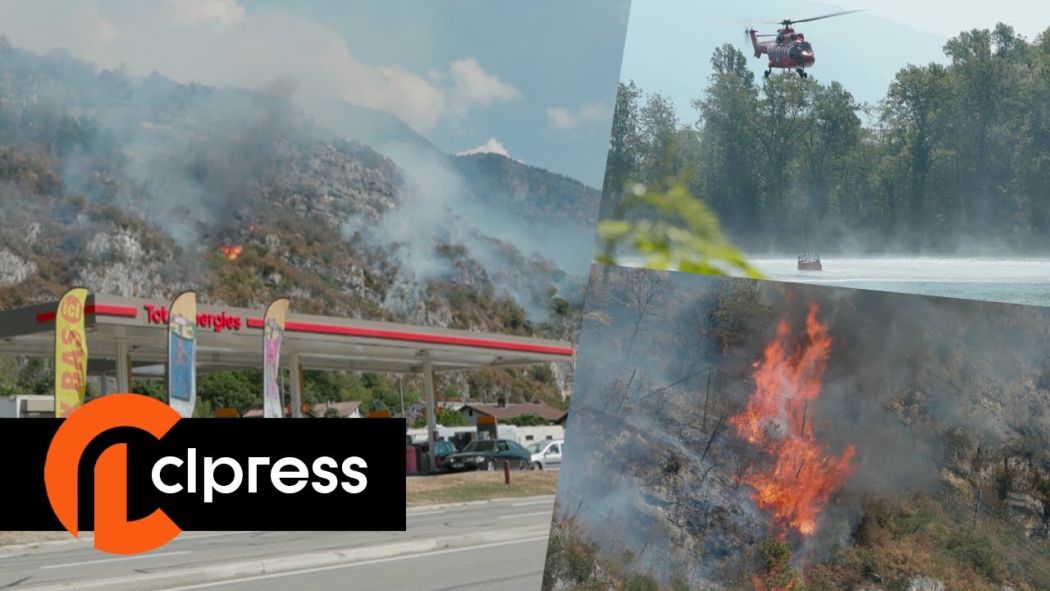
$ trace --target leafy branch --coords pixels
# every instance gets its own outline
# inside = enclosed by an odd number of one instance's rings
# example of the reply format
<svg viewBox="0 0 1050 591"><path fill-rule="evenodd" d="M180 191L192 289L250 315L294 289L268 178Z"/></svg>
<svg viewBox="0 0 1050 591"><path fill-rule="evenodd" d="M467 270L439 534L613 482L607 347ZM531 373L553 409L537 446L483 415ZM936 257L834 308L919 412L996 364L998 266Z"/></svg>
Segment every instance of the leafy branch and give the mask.
<svg viewBox="0 0 1050 591"><path fill-rule="evenodd" d="M598 234L602 247L596 258L597 262L605 264L617 264L617 256L625 249L644 257L644 267L714 275L742 274L751 278L761 278L762 274L746 260L739 250L725 238L720 228L717 216L703 202L692 195L680 178L670 177L654 186L634 185L620 202L613 218L599 221ZM629 217L630 212L642 210L646 216L638 218Z"/></svg>

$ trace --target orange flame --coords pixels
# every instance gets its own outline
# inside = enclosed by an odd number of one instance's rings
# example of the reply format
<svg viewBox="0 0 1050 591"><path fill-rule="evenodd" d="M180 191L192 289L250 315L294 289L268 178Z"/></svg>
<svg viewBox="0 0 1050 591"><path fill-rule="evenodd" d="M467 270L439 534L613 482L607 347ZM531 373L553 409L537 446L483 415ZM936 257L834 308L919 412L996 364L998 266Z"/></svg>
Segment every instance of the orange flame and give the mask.
<svg viewBox="0 0 1050 591"><path fill-rule="evenodd" d="M756 386L744 411L729 420L741 438L758 447L773 460L772 466L746 474L742 480L753 489L752 498L761 509L769 511L777 524L789 527L804 535L816 533L818 515L827 499L843 484L851 472L850 462L856 451L851 444L838 458L828 453L814 437L811 423L807 419L809 403L819 397L832 343L826 326L817 321L818 306L811 303L805 324L805 339L792 344L791 328L785 319L778 324L775 337L767 346L753 374Z"/></svg>
<svg viewBox="0 0 1050 591"><path fill-rule="evenodd" d="M240 255L243 251L243 245L233 245L223 244L220 248L225 257L231 261L235 261Z"/></svg>

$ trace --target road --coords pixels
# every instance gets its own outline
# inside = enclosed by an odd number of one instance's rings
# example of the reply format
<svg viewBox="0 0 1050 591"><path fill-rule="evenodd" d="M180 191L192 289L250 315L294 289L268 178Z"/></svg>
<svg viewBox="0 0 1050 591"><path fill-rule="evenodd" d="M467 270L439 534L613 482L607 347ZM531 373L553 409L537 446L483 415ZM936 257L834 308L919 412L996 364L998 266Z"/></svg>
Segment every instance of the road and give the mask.
<svg viewBox="0 0 1050 591"><path fill-rule="evenodd" d="M66 589L219 590L280 589L343 590L351 580L355 589L368 590L415 589L430 591L458 589L539 590L553 503L552 497L525 499L508 499L477 504L409 510L407 532L186 532L155 552L131 556L101 554L90 547L90 540L41 544L36 547L0 548L0 590L36 591Z"/></svg>

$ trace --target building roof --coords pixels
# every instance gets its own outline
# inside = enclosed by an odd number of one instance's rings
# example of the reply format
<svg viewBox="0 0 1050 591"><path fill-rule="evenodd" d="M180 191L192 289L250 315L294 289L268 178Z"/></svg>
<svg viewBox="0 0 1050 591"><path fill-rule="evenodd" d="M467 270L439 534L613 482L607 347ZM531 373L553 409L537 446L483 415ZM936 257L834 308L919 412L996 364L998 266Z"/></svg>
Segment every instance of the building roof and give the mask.
<svg viewBox="0 0 1050 591"><path fill-rule="evenodd" d="M510 403L503 405L496 403L466 403L463 408L473 409L475 413L491 416L499 420L505 420L524 415L533 414L552 422L560 420L567 413L543 403Z"/></svg>
<svg viewBox="0 0 1050 591"><path fill-rule="evenodd" d="M299 355L301 366L307 369L347 370L420 373L424 360L430 360L434 372L525 365L549 362L571 362L575 353L570 343L565 342L470 331L291 313L287 319L282 355ZM117 355L117 342L126 345L137 374L139 367L166 362L167 356L167 327L149 312L167 306L171 302L90 294L85 309L88 349L93 371L111 371ZM263 310L198 304L198 316L224 318L222 326L198 329L198 371L262 366ZM56 302L0 311L0 355L26 355L46 357L53 355Z"/></svg>

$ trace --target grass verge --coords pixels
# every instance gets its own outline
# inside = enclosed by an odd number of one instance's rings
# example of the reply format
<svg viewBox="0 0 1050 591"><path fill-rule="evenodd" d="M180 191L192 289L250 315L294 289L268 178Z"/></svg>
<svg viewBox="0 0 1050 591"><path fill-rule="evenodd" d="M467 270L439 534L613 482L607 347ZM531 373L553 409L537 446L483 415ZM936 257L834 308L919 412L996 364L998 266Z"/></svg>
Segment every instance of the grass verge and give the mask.
<svg viewBox="0 0 1050 591"><path fill-rule="evenodd" d="M504 484L504 475L502 471L489 472L481 471L409 478L407 482L407 503L409 507L438 504L490 500L490 499L550 495L555 494L558 471L511 471L511 485Z"/></svg>

